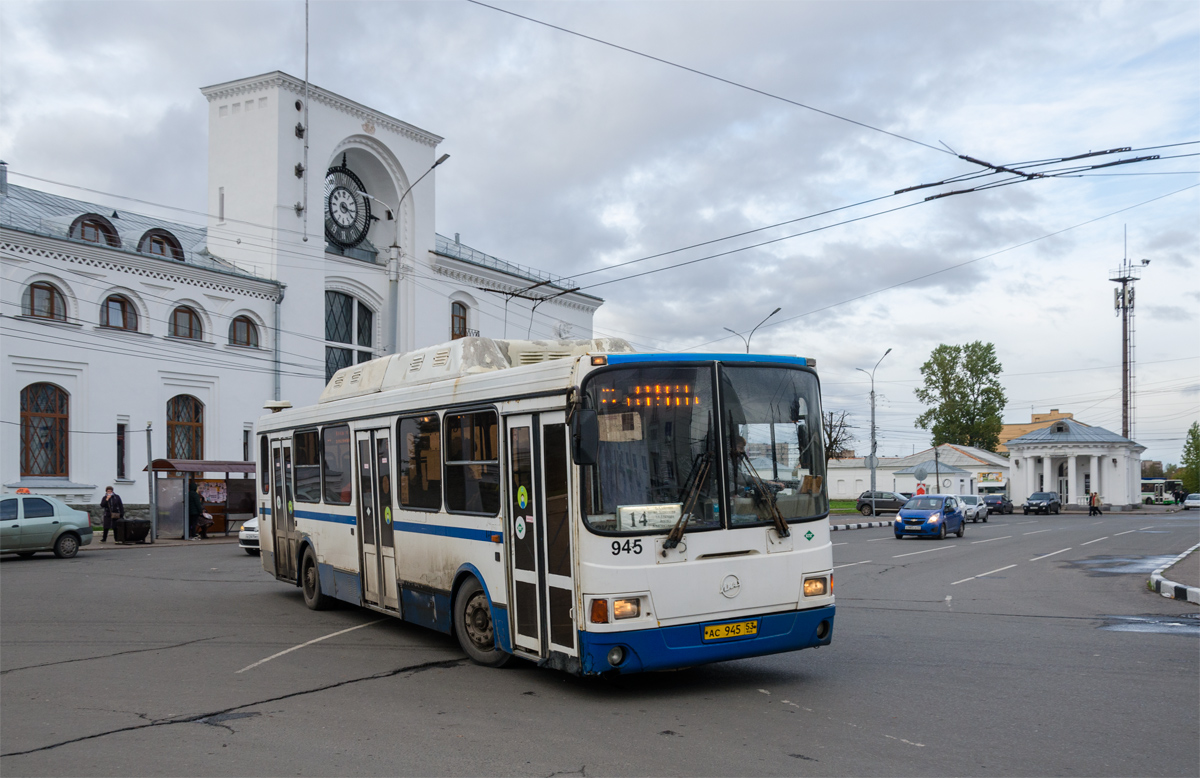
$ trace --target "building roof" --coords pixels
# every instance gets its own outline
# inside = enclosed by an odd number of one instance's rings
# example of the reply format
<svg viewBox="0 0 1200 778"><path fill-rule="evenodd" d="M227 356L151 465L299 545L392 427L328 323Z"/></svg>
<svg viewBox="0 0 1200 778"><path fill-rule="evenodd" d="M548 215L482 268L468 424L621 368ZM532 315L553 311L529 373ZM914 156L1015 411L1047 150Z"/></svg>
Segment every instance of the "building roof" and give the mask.
<svg viewBox="0 0 1200 778"><path fill-rule="evenodd" d="M69 237L71 226L78 217L87 214L96 214L105 218L117 231L121 245L108 248L162 260L166 263L178 263L176 259L156 256L138 252L139 243L147 231L157 229L170 233L180 244L185 264L234 275L265 280L207 252L207 230L203 228L144 215L131 211L65 197L9 183L6 194L0 197L0 226L25 232L90 245L97 244Z"/></svg>
<svg viewBox="0 0 1200 778"><path fill-rule="evenodd" d="M1052 409L1049 413L1031 414L1031 422L1024 423L1003 424L999 437L999 443L997 450L1001 452L1007 452L1006 443L1011 440L1033 431L1050 425L1053 421L1064 418L1073 420L1073 414L1060 412L1059 409Z"/></svg>
<svg viewBox="0 0 1200 778"><path fill-rule="evenodd" d="M939 454L939 458L936 462L932 458L895 471L894 475L911 475L919 467L923 467L929 474L968 474L970 471L954 466L941 459Z"/></svg>
<svg viewBox="0 0 1200 778"><path fill-rule="evenodd" d="M1048 426L1028 432L1020 437L1008 441L1009 446L1015 445L1078 443L1106 443L1138 445L1134 442L1118 434L1103 428L1090 426L1069 418L1062 418L1051 422Z"/></svg>

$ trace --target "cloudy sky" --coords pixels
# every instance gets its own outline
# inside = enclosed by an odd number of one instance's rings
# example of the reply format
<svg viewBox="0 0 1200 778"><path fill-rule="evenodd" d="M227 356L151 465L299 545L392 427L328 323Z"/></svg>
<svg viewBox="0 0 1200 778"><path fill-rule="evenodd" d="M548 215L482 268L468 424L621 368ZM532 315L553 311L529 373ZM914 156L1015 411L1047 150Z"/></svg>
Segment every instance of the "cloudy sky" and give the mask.
<svg viewBox="0 0 1200 778"><path fill-rule="evenodd" d="M828 408L850 410L864 451L870 427L867 370L891 347L876 373L881 455L905 454L928 444L928 434L913 427L920 366L939 343L994 342L1003 367L1010 423L1055 408L1120 432L1120 330L1108 277L1125 255L1152 260L1137 288L1137 439L1149 448L1144 458L1178 461L1185 429L1200 416L1200 159L1200 58L1200 3L1184 2L495 2L496 6L544 24L461 0L437 2L312 2L309 74L314 83L442 136L453 161L439 169L437 228L493 255L567 276L607 301L596 317L596 333L625 337L646 350L739 351L744 344L724 327L746 333L776 307L783 309L753 335L754 350L816 357ZM9 163L12 181L86 199L95 195L34 181L26 175L194 210L205 204L207 105L198 88L277 69L304 75L304 2L11 2L0 7L0 157ZM1134 150L1072 165L1158 154L1162 159L926 201L951 185L894 196L899 189L981 171L955 153L1006 166L1121 147ZM684 69L573 34L565 29L691 69Z"/></svg>

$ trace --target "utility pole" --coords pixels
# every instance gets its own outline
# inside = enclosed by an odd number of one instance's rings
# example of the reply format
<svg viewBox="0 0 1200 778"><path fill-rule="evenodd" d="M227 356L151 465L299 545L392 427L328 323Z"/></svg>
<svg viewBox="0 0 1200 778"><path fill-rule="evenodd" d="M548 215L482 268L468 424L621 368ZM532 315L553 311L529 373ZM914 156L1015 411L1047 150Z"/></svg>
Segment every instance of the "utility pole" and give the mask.
<svg viewBox="0 0 1200 778"><path fill-rule="evenodd" d="M1150 264L1150 259L1141 259L1139 265L1134 265L1128 256L1126 235L1126 246L1121 266L1110 273L1110 281L1121 284L1119 288L1114 289L1114 307L1116 314L1122 317L1122 436L1128 439L1132 439L1134 425L1132 404L1134 392L1134 345L1135 341L1134 310L1135 295L1134 284L1139 278L1141 270Z"/></svg>
<svg viewBox="0 0 1200 778"><path fill-rule="evenodd" d="M875 410L874 371L892 350L890 347L876 364L870 373L860 368L855 369L869 375L871 382L870 398L871 408L871 426L870 430L871 440L871 452L867 462L870 469L871 508L872 516L876 515L876 508L875 503L877 458Z"/></svg>

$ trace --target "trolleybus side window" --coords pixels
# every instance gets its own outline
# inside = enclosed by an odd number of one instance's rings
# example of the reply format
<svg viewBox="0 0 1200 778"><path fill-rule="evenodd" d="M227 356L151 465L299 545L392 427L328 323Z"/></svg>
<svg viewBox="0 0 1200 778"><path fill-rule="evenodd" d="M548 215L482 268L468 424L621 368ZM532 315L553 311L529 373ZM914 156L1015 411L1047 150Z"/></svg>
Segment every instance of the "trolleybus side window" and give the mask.
<svg viewBox="0 0 1200 778"><path fill-rule="evenodd" d="M258 466L258 474L260 481L260 486L262 494L268 494L270 489L269 466L269 444L268 439L264 434L260 438L260 456Z"/></svg>
<svg viewBox="0 0 1200 778"><path fill-rule="evenodd" d="M599 443L596 465L582 468L587 526L597 531L627 533L666 532L676 525L685 509L690 513L688 532L718 528L721 524L721 501L717 475L720 466L712 367L677 366L616 368L595 373L584 386L591 407L598 411Z"/></svg>
<svg viewBox="0 0 1200 778"><path fill-rule="evenodd" d="M823 475L825 463L817 382L815 376L805 371L770 367L721 365L721 391L724 433L729 449L723 458L730 485L731 528L772 521L772 502L785 520L815 518L829 511Z"/></svg>
<svg viewBox="0 0 1200 778"><path fill-rule="evenodd" d="M447 414L445 418L445 501L448 512L490 515L497 515L500 508L500 467L498 459L498 418L494 410L467 413Z"/></svg>
<svg viewBox="0 0 1200 778"><path fill-rule="evenodd" d="M317 430L295 432L293 440L293 454L295 461L295 498L298 502L311 503L319 503L321 499L321 471Z"/></svg>
<svg viewBox="0 0 1200 778"><path fill-rule="evenodd" d="M419 417L402 419L398 422L397 445L399 461L399 502L402 508L437 511L441 509L441 435L438 417L434 414Z"/></svg>
<svg viewBox="0 0 1200 778"><path fill-rule="evenodd" d="M351 462L351 438L348 426L327 427L322 430L322 456L321 460L324 500L326 504L347 505L351 503L351 488L353 473Z"/></svg>

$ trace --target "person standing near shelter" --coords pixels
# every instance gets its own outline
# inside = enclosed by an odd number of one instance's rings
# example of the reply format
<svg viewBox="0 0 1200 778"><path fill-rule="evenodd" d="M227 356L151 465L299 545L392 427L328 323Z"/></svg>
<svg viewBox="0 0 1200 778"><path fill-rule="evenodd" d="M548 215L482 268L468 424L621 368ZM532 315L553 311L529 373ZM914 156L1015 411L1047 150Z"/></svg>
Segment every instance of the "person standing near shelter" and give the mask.
<svg viewBox="0 0 1200 778"><path fill-rule="evenodd" d="M115 523L123 518L124 511L122 499L115 492L113 486L108 486L100 504L103 511L103 530L101 542L106 544L109 531L113 531L115 540Z"/></svg>
<svg viewBox="0 0 1200 778"><path fill-rule="evenodd" d="M192 480L189 484L188 505L187 514L188 520L187 525L187 536L188 540L207 539L206 528L203 524L204 500L198 492L196 481Z"/></svg>

